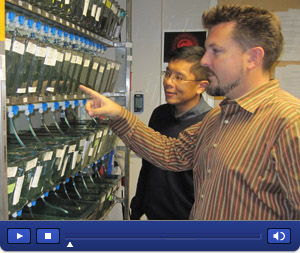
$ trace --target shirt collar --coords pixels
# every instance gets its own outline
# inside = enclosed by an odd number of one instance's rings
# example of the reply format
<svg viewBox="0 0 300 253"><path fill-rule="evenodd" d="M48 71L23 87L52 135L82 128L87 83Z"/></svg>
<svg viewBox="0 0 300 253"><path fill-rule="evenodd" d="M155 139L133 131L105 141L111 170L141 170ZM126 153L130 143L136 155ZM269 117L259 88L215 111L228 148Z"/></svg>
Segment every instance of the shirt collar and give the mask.
<svg viewBox="0 0 300 253"><path fill-rule="evenodd" d="M192 108L186 112L177 117L174 117L178 120L184 120L195 117L197 115L199 115L212 109L206 102L203 97L202 95L200 99L200 100L197 105L196 105ZM175 116L175 107L173 107L173 112Z"/></svg>
<svg viewBox="0 0 300 253"><path fill-rule="evenodd" d="M241 97L234 100L231 100L227 98L224 99L220 104L221 107L226 104L234 102L236 103L245 110L249 111L250 113L254 113L261 103L266 99L273 96L274 92L278 90L279 88L279 83L277 79L274 79L254 89Z"/></svg>

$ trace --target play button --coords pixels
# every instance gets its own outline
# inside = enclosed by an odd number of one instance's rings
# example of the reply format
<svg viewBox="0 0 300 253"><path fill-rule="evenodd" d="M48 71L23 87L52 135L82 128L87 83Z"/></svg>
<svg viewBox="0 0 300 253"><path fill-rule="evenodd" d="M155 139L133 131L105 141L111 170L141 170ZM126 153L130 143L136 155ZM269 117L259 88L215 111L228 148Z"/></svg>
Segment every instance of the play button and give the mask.
<svg viewBox="0 0 300 253"><path fill-rule="evenodd" d="M30 236L30 229L8 229L7 232L8 239L8 243L15 244L29 244L31 239Z"/></svg>
<svg viewBox="0 0 300 253"><path fill-rule="evenodd" d="M23 235L18 233L17 234L17 239L19 239L23 237Z"/></svg>

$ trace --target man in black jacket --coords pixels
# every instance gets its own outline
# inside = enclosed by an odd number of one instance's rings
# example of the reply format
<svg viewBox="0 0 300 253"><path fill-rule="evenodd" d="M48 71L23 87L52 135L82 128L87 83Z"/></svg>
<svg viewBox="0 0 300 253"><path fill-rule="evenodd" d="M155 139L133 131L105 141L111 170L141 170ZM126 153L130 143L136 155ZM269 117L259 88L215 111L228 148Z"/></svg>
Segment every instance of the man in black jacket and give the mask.
<svg viewBox="0 0 300 253"><path fill-rule="evenodd" d="M148 125L155 130L167 136L177 138L179 133L186 128L202 120L211 107L206 103L201 95L208 83L208 77L205 69L200 66L200 61L204 53L204 48L198 47L182 47L175 50L170 57L169 63L164 75L163 86L164 84L165 98L167 103L157 107L153 112ZM194 196L193 177L192 170L181 172L174 172L162 170L158 168L146 161L142 159L142 166L139 177L136 194L131 203L131 220L138 220L144 213L151 220L188 220L191 209L194 202Z"/></svg>

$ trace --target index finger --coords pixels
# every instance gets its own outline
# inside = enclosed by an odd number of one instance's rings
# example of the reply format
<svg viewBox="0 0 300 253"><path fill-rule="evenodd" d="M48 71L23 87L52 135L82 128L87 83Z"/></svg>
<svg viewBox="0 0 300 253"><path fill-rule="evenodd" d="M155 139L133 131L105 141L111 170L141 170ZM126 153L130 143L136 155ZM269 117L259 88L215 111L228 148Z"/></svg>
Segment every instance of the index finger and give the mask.
<svg viewBox="0 0 300 253"><path fill-rule="evenodd" d="M99 97L99 95L102 96L101 94L85 86L81 85L78 87L87 94L93 97L94 98Z"/></svg>

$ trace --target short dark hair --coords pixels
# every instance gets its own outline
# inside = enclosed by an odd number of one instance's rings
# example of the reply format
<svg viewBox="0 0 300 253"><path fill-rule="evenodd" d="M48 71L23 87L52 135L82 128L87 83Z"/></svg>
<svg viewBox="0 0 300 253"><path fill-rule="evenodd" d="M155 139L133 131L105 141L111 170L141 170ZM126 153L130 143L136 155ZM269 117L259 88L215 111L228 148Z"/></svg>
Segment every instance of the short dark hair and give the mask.
<svg viewBox="0 0 300 253"><path fill-rule="evenodd" d="M264 70L269 71L282 52L283 44L283 39L279 17L268 10L247 5L233 5L219 5L203 13L202 20L203 27L209 29L221 23L228 22L235 22L235 25L233 35L233 39L239 43L244 50L258 46L263 48L265 52L263 63Z"/></svg>
<svg viewBox="0 0 300 253"><path fill-rule="evenodd" d="M198 80L206 80L208 79L208 75L206 69L200 65L200 62L205 52L204 48L203 48L199 46L188 46L184 47L180 47L175 50L171 53L169 62L176 60L184 60L190 63L194 63L194 64L191 68L191 72L195 77Z"/></svg>

